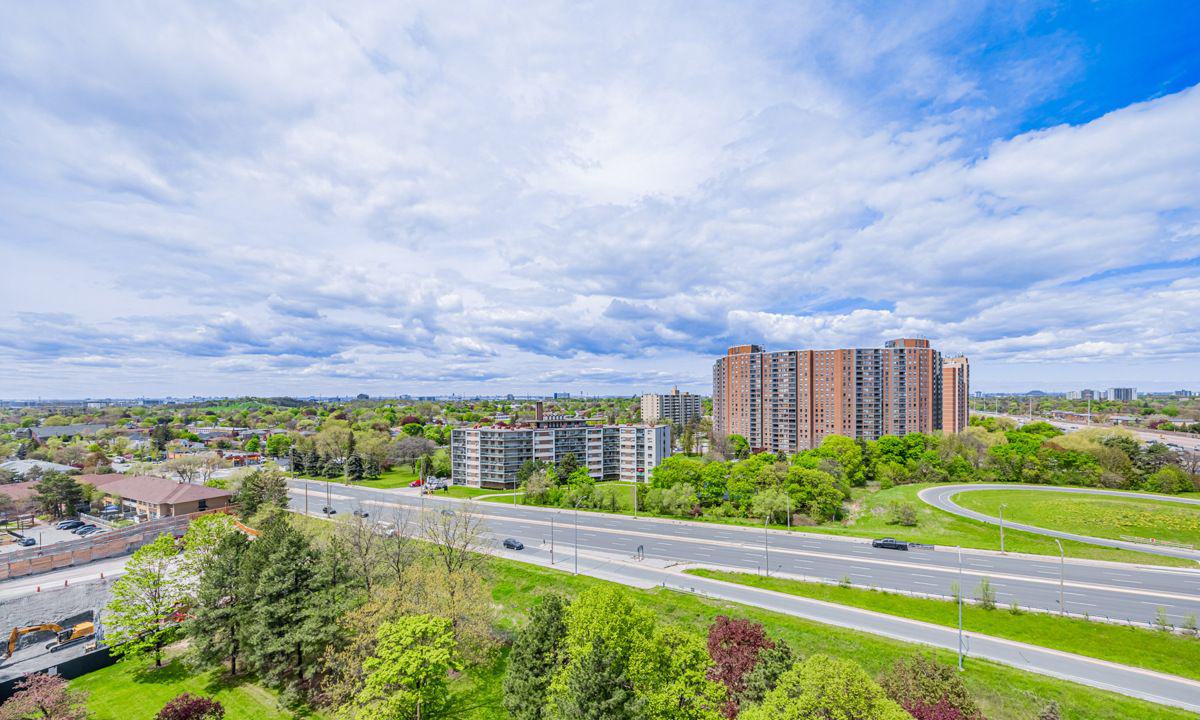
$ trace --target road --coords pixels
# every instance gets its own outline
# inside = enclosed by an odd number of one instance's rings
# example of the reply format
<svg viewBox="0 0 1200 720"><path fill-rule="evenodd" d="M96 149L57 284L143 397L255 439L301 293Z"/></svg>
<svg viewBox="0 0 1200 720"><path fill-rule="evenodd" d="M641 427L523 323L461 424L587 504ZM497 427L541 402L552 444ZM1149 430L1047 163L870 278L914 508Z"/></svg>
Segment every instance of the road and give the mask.
<svg viewBox="0 0 1200 720"><path fill-rule="evenodd" d="M905 552L875 549L864 539L757 529L739 526L582 512L577 514L579 548L630 558L641 548L646 558L663 562L715 566L758 572L768 565L771 572L833 582L848 578L855 585L930 596L950 597L961 573L964 592L970 598L983 578L988 578L1000 604L1058 612L1060 595L1067 613L1149 625L1162 607L1171 621L1180 625L1190 614L1200 616L1200 570L1069 560L1061 565L1058 558L972 551L943 548ZM514 537L529 545L554 544L560 554L573 551L576 515L572 511L477 501L475 508L485 516L494 538ZM330 502L343 515L359 507L384 520L398 509L419 507L423 500L410 490L387 491L331 485ZM325 503L324 483L310 483L309 509L317 513ZM464 501L440 498L424 500L431 507L457 509ZM303 481L292 486L294 509L303 507Z"/></svg>
<svg viewBox="0 0 1200 720"><path fill-rule="evenodd" d="M1157 442L1174 444L1193 452L1200 452L1200 436L1173 434L1129 427L1094 423L1090 425L1038 416L1016 415L973 410L971 414L976 415L1008 418L1019 423L1040 422L1046 422L1065 431L1071 432L1085 429L1122 427L1131 432L1145 442Z"/></svg>
<svg viewBox="0 0 1200 720"><path fill-rule="evenodd" d="M902 641L958 651L958 635L955 629L820 601L683 574L680 570L649 561L640 562L588 552L579 560L579 573L641 587L660 586L809 619L829 625L864 631ZM1200 713L1200 682L969 632L963 633L967 669L978 657L1024 670ZM539 565L550 565L548 548L527 546L521 553L498 550L495 554ZM572 571L574 559L570 553L556 555L554 566L561 570Z"/></svg>
<svg viewBox="0 0 1200 720"><path fill-rule="evenodd" d="M975 490L1026 490L1085 494L1135 498L1200 506L1200 499L1090 488L1055 486L1018 485L999 483L975 483L968 484L937 486L921 490L918 494L922 500L949 513L995 525L1000 525L1000 519L975 511L964 508L954 502L952 497L961 492ZM1037 534L1099 545L1200 561L1200 551L1190 549L1093 537L1006 521L1004 527Z"/></svg>

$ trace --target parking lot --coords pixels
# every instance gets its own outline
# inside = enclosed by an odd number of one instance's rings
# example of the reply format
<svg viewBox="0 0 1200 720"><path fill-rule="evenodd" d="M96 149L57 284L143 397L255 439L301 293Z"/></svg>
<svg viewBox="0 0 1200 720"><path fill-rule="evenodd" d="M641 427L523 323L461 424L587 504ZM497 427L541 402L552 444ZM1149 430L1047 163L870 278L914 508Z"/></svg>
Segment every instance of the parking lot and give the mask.
<svg viewBox="0 0 1200 720"><path fill-rule="evenodd" d="M79 540L79 537L66 530L59 530L52 524L40 524L33 527L16 532L27 537L31 537L37 540L37 545L32 547L40 547L73 540ZM31 548L24 548L15 542L6 542L0 548L0 554Z"/></svg>

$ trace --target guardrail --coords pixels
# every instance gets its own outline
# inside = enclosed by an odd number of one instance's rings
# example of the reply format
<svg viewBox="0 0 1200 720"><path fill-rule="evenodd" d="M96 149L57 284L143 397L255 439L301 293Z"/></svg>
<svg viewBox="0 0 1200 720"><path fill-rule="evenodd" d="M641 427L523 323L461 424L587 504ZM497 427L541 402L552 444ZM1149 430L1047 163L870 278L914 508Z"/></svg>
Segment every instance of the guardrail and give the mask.
<svg viewBox="0 0 1200 720"><path fill-rule="evenodd" d="M1165 540L1160 540L1152 538L1143 538L1135 536L1120 535L1120 539L1127 542L1170 547L1183 549L1194 550L1195 548L1194 544Z"/></svg>

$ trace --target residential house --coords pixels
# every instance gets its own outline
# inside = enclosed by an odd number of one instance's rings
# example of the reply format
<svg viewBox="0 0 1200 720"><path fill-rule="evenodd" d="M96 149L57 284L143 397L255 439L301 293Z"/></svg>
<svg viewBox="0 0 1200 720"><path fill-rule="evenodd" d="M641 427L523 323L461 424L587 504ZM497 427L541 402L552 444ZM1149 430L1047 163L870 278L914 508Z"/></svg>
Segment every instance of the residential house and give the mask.
<svg viewBox="0 0 1200 720"><path fill-rule="evenodd" d="M232 503L232 494L229 490L179 482L161 477L113 474L79 476L79 481L93 486L103 492L108 502L119 503L125 509L135 512L138 516L149 519L181 515L225 507Z"/></svg>

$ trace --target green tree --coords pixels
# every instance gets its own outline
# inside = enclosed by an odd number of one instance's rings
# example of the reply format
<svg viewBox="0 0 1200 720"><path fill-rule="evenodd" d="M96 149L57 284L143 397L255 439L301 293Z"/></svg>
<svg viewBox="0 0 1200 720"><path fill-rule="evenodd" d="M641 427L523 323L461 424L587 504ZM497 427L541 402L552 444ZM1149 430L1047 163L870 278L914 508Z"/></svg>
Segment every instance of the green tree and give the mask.
<svg viewBox="0 0 1200 720"><path fill-rule="evenodd" d="M516 637L509 658L503 686L505 708L514 720L543 720L548 717L547 710L548 688L553 677L564 661L561 651L566 632L565 616L567 602L557 594L546 595L530 612L529 623Z"/></svg>
<svg viewBox="0 0 1200 720"><path fill-rule="evenodd" d="M776 685L780 676L791 668L795 662L795 656L791 647L781 640L775 640L775 647L760 650L756 664L744 675L744 689L739 698L743 707L761 702Z"/></svg>
<svg viewBox="0 0 1200 720"><path fill-rule="evenodd" d="M448 701L447 684L448 672L460 668L452 625L449 619L428 615L409 615L381 625L376 634L376 651L363 662L363 688L353 701L357 707L369 711L370 716L391 720L417 720L437 716L445 707Z"/></svg>
<svg viewBox="0 0 1200 720"><path fill-rule="evenodd" d="M625 671L625 658L604 639L600 638L581 649L557 679L559 686L552 696L549 717L558 720L641 720L645 701L637 696Z"/></svg>
<svg viewBox="0 0 1200 720"><path fill-rule="evenodd" d="M194 596L205 573L209 570L211 559L219 544L226 536L241 533L235 528L233 518L223 513L213 513L196 518L189 523L186 533L182 539L183 551L179 556L179 570L178 575L181 592L188 597Z"/></svg>
<svg viewBox="0 0 1200 720"><path fill-rule="evenodd" d="M351 482L361 482L364 475L364 470L362 458L356 453L349 456L346 465L346 478Z"/></svg>
<svg viewBox="0 0 1200 720"><path fill-rule="evenodd" d="M852 661L823 655L813 655L780 676L776 687L768 693L761 704L744 712L739 716L744 720L911 720L911 716L889 698L861 667Z"/></svg>
<svg viewBox="0 0 1200 720"><path fill-rule="evenodd" d="M282 471L272 463L268 464L255 469L242 480L236 496L243 517L251 517L264 507L287 508L289 499L286 479Z"/></svg>
<svg viewBox="0 0 1200 720"><path fill-rule="evenodd" d="M733 456L738 459L744 459L750 456L751 449L747 439L743 436L738 434L730 434L728 439Z"/></svg>
<svg viewBox="0 0 1200 720"><path fill-rule="evenodd" d="M183 597L180 585L173 576L177 549L172 535L165 534L134 552L126 566L124 575L112 586L112 598L106 607L105 622L108 641L114 654L122 658L142 656L153 653L156 666L161 666L162 650L176 635L178 626L171 617L178 610Z"/></svg>
<svg viewBox="0 0 1200 720"><path fill-rule="evenodd" d="M44 474L41 479L34 487L35 493L34 497L39 508L53 517L58 518L73 514L76 507L85 500L85 492L83 487L72 477L57 471L50 471Z"/></svg>
<svg viewBox="0 0 1200 720"><path fill-rule="evenodd" d="M266 444L266 451L269 456L279 458L289 454L289 452L292 448L292 440L289 435L282 433L277 433L268 437Z"/></svg>
<svg viewBox="0 0 1200 720"><path fill-rule="evenodd" d="M580 464L574 452L569 452L564 455L562 460L556 464L555 470L558 478L563 479L570 478L576 471L580 469Z"/></svg>
<svg viewBox="0 0 1200 720"><path fill-rule="evenodd" d="M242 533L234 532L221 538L208 558L206 570L201 576L192 610L193 618L187 628L194 650L203 662L230 661L230 674L237 675L237 663L249 620L252 598L245 595L247 588L240 580L243 559L247 553L249 541Z"/></svg>
<svg viewBox="0 0 1200 720"><path fill-rule="evenodd" d="M259 452L261 449L261 441L257 436L253 436L245 442L243 449L249 452Z"/></svg>

